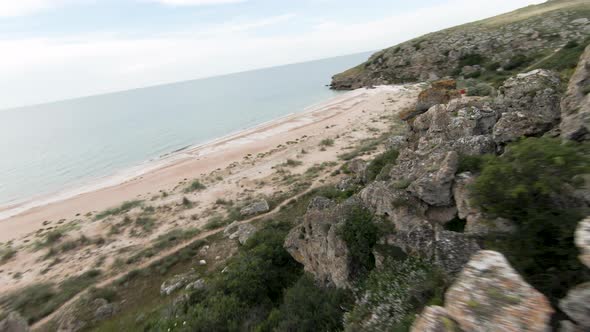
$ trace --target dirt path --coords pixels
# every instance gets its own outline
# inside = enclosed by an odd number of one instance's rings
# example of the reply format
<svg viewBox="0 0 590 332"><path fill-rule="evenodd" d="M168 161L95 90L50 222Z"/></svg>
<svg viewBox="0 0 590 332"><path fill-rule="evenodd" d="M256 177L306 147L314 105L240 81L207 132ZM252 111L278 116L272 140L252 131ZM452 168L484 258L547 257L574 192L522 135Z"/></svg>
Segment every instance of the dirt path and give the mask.
<svg viewBox="0 0 590 332"><path fill-rule="evenodd" d="M62 314L67 310L69 306L73 304L85 294L90 288L94 287L99 288L107 286L127 274L130 270L119 273L101 281L81 291L50 314L32 325L31 328L32 331L44 331L43 327L55 318ZM225 227L220 228L204 232L176 246L166 250L134 267L132 269L142 269L147 267L153 263L159 260L172 255L189 246L195 241L207 238L223 231ZM292 200L303 196L320 186L324 185L321 180L325 180L328 176L324 175L314 181L308 189L287 199L278 205L272 210L262 215L259 215L239 222L239 224L245 224L253 222L263 218L271 216L279 212L282 207L286 205Z"/></svg>

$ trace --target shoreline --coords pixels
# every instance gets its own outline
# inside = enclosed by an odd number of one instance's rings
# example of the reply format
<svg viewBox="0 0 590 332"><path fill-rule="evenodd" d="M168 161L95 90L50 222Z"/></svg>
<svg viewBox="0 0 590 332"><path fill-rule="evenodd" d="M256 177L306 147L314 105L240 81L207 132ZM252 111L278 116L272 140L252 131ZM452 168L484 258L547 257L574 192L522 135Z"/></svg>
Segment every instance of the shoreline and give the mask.
<svg viewBox="0 0 590 332"><path fill-rule="evenodd" d="M204 149L223 143L228 143L240 137L249 135L292 120L299 117L303 117L312 113L325 110L344 102L348 99L358 97L371 89L360 88L356 90L345 92L339 95L306 107L301 112L295 112L246 128L234 131L220 137L210 139L204 142L185 146L160 156L117 171L111 174L83 180L66 185L61 189L44 194L27 198L16 202L10 202L6 204L0 204L0 223L10 218L25 213L30 210L52 204L62 202L77 196L108 188L114 187L156 171L187 159L201 158L205 153L194 154ZM379 90L385 87L377 87L373 90Z"/></svg>
<svg viewBox="0 0 590 332"><path fill-rule="evenodd" d="M0 243L34 233L41 228L44 220L79 219L84 215L110 208L128 200L144 200L159 192L172 190L181 181L201 176L240 161L248 154L254 155L273 149L286 142L290 132L302 131L332 117L351 109L357 109L360 103L371 101L372 96L382 93L393 93L406 91L407 86L382 86L372 89L359 89L345 93L307 107L300 112L292 113L282 117L193 146L186 147L154 161L149 161L135 168L124 170L131 173L124 177L119 174L98 180L89 185L79 186L31 200L24 203L0 208Z"/></svg>

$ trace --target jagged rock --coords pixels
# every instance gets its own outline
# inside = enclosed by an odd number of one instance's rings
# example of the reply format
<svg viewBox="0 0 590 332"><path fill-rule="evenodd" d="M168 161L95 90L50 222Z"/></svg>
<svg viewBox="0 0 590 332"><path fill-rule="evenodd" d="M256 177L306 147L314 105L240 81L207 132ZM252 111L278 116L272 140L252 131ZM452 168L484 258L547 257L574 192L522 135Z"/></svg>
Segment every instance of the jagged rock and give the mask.
<svg viewBox="0 0 590 332"><path fill-rule="evenodd" d="M338 190L343 191L347 191L352 189L359 185L361 182L359 178L355 176L346 176L340 180L335 186Z"/></svg>
<svg viewBox="0 0 590 332"><path fill-rule="evenodd" d="M584 331L581 327L577 326L573 323L570 321L560 321L559 327L557 331L560 332L584 332Z"/></svg>
<svg viewBox="0 0 590 332"><path fill-rule="evenodd" d="M17 312L10 312L7 317L0 322L0 331L13 332L26 332L30 331L27 321Z"/></svg>
<svg viewBox="0 0 590 332"><path fill-rule="evenodd" d="M387 245L398 247L405 253L412 256L418 256L430 259L434 257L436 243L435 230L429 222L423 221L421 223L417 223L403 231L397 231L393 234L386 236L385 240Z"/></svg>
<svg viewBox="0 0 590 332"><path fill-rule="evenodd" d="M185 290L189 291L193 290L197 290L204 289L206 286L204 279L199 279L186 285Z"/></svg>
<svg viewBox="0 0 590 332"><path fill-rule="evenodd" d="M578 224L575 234L575 241L576 245L580 250L581 253L579 257L582 262L588 267L590 267L590 217L587 217Z"/></svg>
<svg viewBox="0 0 590 332"><path fill-rule="evenodd" d="M570 80L566 94L561 103L561 114L562 120L560 126L562 138L581 141L584 140L590 140L590 46L588 46L581 57L576 70Z"/></svg>
<svg viewBox="0 0 590 332"><path fill-rule="evenodd" d="M453 193L457 208L459 218L466 220L465 233L470 234L484 235L492 233L513 233L518 229L514 222L503 218L496 218L487 216L479 209L471 204L472 199L469 190L469 186L475 181L475 177L470 172L466 172L457 175L453 187Z"/></svg>
<svg viewBox="0 0 590 332"><path fill-rule="evenodd" d="M330 199L320 196L314 196L310 201L308 205L307 210L321 210L330 208L335 206L335 202Z"/></svg>
<svg viewBox="0 0 590 332"><path fill-rule="evenodd" d="M415 320L411 328L411 332L456 332L460 331L457 323L454 321L452 319L444 308L439 306L427 306L423 311L419 317Z"/></svg>
<svg viewBox="0 0 590 332"><path fill-rule="evenodd" d="M559 301L559 306L576 324L578 326L586 330L590 330L590 282L586 282L573 288L568 291L567 296Z"/></svg>
<svg viewBox="0 0 590 332"><path fill-rule="evenodd" d="M416 106L416 112L412 112L401 119L406 120L417 115L425 112L433 106L441 104L445 104L452 100L461 96L457 90L456 92L456 81L452 80L443 80L445 81L434 82L430 88L426 89L419 94Z"/></svg>
<svg viewBox="0 0 590 332"><path fill-rule="evenodd" d="M427 220L433 223L443 225L452 220L456 217L457 213L457 209L455 206L441 207L430 206L426 211L425 215Z"/></svg>
<svg viewBox="0 0 590 332"><path fill-rule="evenodd" d="M505 81L504 85L500 88L501 94L498 99L498 106L502 108L502 115L494 127L493 134L494 141L499 144L503 144L516 140L521 137L536 136L542 135L559 123L561 110L560 105L560 95L559 91L560 79L554 72L540 69L526 73L520 74Z"/></svg>
<svg viewBox="0 0 590 332"><path fill-rule="evenodd" d="M553 311L547 299L540 293L524 281L509 264L502 254L491 251L479 251L469 262L445 295L445 308L449 314L459 325L462 330L469 331L524 331L546 331L550 328L549 323Z"/></svg>
<svg viewBox="0 0 590 332"><path fill-rule="evenodd" d="M224 235L230 239L238 239L239 243L243 245L250 237L256 233L257 229L255 226L249 223L241 224L237 221L234 221L233 223L227 226L224 230Z"/></svg>
<svg viewBox="0 0 590 332"><path fill-rule="evenodd" d="M342 204L332 208L321 210L309 210L303 218L303 223L292 229L287 236L284 244L285 248L295 260L304 265L304 269L314 275L319 282L342 288L350 287L351 269L348 247L339 234L339 230L345 222L349 210L359 204L354 200L347 200Z"/></svg>
<svg viewBox="0 0 590 332"><path fill-rule="evenodd" d="M435 243L434 262L444 271L449 275L454 275L460 272L463 267L467 264L472 256L481 249L480 245L476 239L472 238L465 234L444 230L435 231Z"/></svg>
<svg viewBox="0 0 590 332"><path fill-rule="evenodd" d="M422 168L416 179L409 186L407 190L423 201L430 205L437 206L448 206L452 203L451 188L453 179L458 168L458 154L453 151L444 154L432 155L421 164Z"/></svg>
<svg viewBox="0 0 590 332"><path fill-rule="evenodd" d="M349 171L355 175L360 178L363 178L368 164L365 160L359 159L357 158L347 163L347 167Z"/></svg>
<svg viewBox="0 0 590 332"><path fill-rule="evenodd" d="M240 210L240 214L243 216L249 216L256 215L261 213L268 212L270 209L268 202L264 199L257 201L245 207Z"/></svg>
<svg viewBox="0 0 590 332"><path fill-rule="evenodd" d="M188 273L177 275L163 282L160 288L161 295L169 295L175 291L184 287L188 284L193 281L198 277L191 272Z"/></svg>
<svg viewBox="0 0 590 332"><path fill-rule="evenodd" d="M392 221L395 226L396 230L404 231L409 229L416 225L422 224L425 218L425 214L427 207L424 203L403 190L392 188L382 181L375 181L367 186L360 192L359 197L363 204L373 213L379 216L383 216Z"/></svg>
<svg viewBox="0 0 590 332"><path fill-rule="evenodd" d="M386 149L389 150L399 150L407 146L407 138L406 136L396 135L397 136L392 136L387 139L385 143Z"/></svg>
<svg viewBox="0 0 590 332"><path fill-rule="evenodd" d="M115 305L108 302L107 300L98 298L100 299L95 299L92 304L96 309L94 312L94 319L99 321L107 319L111 317L116 313L116 309Z"/></svg>

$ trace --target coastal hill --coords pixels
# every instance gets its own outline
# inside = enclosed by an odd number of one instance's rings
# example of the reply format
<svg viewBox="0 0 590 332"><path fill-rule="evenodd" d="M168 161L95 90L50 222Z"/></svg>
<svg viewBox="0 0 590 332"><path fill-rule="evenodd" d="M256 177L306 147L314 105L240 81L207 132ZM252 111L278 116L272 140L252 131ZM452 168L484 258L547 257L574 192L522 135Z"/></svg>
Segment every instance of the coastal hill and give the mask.
<svg viewBox="0 0 590 332"><path fill-rule="evenodd" d="M232 145L230 140L216 144L218 157L203 161L217 167L110 208L54 217L43 222L37 231L13 238L0 247L0 331L264 331L410 331L414 332L501 331L590 331L590 70L590 9L586 1L551 1L544 4L433 34L376 54L368 63L335 78L334 88L351 88L410 80L416 82L350 91L317 109L239 136L244 145ZM489 49L444 46L432 36L452 36L472 45L485 45L484 36L502 36L516 44L502 49L489 38ZM389 65L406 55L410 64L396 69ZM202 161L195 159L186 167L193 171Z"/></svg>
<svg viewBox="0 0 590 332"><path fill-rule="evenodd" d="M574 67L578 57L571 57L568 48L573 42L580 43L590 34L590 22L588 18L590 11L590 2L583 0L553 0L542 4L529 6L506 14L428 34L375 53L365 63L334 76L330 87L339 90L355 89L366 86L432 80L447 76L462 76L468 78L478 78L499 83L511 75L527 68L560 67L568 60Z"/></svg>

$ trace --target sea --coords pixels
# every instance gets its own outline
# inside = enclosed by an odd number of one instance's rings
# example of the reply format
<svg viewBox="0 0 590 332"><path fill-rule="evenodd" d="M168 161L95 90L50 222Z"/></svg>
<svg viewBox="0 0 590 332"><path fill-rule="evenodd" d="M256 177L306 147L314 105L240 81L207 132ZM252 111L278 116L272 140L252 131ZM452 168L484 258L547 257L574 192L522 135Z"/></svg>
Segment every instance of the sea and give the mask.
<svg viewBox="0 0 590 332"><path fill-rule="evenodd" d="M182 82L31 106L0 110L0 207L16 205L95 182L118 179L154 164L158 160L189 147L198 145L294 113L303 112L306 108L334 97L341 93L328 88L332 75L357 65L367 59L371 53L357 54Z"/></svg>

